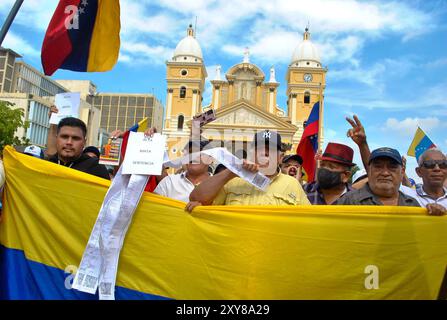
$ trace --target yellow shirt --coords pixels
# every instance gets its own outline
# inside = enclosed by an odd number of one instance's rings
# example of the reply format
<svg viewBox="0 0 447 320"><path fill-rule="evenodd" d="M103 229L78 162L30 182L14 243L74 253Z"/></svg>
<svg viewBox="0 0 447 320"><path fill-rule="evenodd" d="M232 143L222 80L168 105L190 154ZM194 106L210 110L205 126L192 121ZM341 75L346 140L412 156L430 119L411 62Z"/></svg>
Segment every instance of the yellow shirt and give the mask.
<svg viewBox="0 0 447 320"><path fill-rule="evenodd" d="M280 173L273 178L270 184L265 192L255 187L239 177L234 178L227 183L220 191L213 203L213 205L311 205L304 191L296 178Z"/></svg>

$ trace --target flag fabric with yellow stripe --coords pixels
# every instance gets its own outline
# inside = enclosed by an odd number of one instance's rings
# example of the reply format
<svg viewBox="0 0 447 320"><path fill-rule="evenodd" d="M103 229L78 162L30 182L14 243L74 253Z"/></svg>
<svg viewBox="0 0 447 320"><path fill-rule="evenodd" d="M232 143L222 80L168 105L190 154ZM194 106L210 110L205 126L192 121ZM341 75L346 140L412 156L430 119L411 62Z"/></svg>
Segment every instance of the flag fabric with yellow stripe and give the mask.
<svg viewBox="0 0 447 320"><path fill-rule="evenodd" d="M184 211L185 203L145 192L136 211L121 253L117 278L116 299L430 299L445 298L442 283L446 275L447 257L447 217L430 217L423 208L368 206L224 206L197 207L191 215ZM78 171L15 152L8 146L4 151L6 186L0 228L0 299L97 299L97 296L82 293L71 289L72 273L78 265L110 182Z"/></svg>
<svg viewBox="0 0 447 320"><path fill-rule="evenodd" d="M50 22L43 42L41 56L43 68L46 75L51 75L58 69L63 69L84 72L110 71L116 63L118 58L120 45L120 9L119 0L60 0L53 16Z"/></svg>
<svg viewBox="0 0 447 320"><path fill-rule="evenodd" d="M413 140L408 150L407 154L410 156L416 157L417 161L419 158L421 154L427 150L433 148L437 147L436 146L425 133L423 130L418 127Z"/></svg>
<svg viewBox="0 0 447 320"><path fill-rule="evenodd" d="M148 119L149 118L145 117L136 124L131 127L124 133L123 137L123 141L121 151L121 155L124 159L124 157L127 147L128 140L130 132L145 132L148 128Z"/></svg>

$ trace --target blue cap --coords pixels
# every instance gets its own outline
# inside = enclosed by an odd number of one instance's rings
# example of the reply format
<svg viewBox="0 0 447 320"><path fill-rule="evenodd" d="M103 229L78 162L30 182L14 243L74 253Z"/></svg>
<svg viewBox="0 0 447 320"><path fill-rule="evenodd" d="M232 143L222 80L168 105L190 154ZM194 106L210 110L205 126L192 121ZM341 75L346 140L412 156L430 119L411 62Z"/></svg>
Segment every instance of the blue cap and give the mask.
<svg viewBox="0 0 447 320"><path fill-rule="evenodd" d="M384 157L392 159L400 165L403 165L402 158L399 152L395 149L390 148L386 147L382 147L373 151L372 152L369 159L369 163L370 163L375 159L380 157Z"/></svg>

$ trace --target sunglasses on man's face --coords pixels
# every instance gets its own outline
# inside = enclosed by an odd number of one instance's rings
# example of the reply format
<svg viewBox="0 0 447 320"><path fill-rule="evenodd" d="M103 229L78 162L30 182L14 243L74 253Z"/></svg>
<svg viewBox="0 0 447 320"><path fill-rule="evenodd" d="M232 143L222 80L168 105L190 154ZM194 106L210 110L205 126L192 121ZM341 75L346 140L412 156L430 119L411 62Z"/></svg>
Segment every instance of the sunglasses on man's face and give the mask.
<svg viewBox="0 0 447 320"><path fill-rule="evenodd" d="M427 169L434 169L437 164L440 169L447 169L447 160L427 160L422 163L422 166Z"/></svg>

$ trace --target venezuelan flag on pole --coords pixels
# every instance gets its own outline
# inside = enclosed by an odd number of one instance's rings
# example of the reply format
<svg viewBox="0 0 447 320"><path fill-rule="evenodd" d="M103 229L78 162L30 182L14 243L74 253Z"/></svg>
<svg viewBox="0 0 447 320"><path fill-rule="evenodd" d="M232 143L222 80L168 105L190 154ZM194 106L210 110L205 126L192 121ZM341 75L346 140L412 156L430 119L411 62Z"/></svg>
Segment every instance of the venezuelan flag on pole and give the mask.
<svg viewBox="0 0 447 320"><path fill-rule="evenodd" d="M436 146L420 127L418 127L413 140L408 150L407 155L411 156L416 157L417 161L419 159L420 155L428 149L435 148Z"/></svg>
<svg viewBox="0 0 447 320"><path fill-rule="evenodd" d="M303 161L303 168L307 177L307 181L310 182L314 181L316 168L315 154L316 154L318 147L319 120L319 113L320 103L318 102L314 104L314 105L309 116L308 120L296 152L296 153L302 157Z"/></svg>
<svg viewBox="0 0 447 320"><path fill-rule="evenodd" d="M95 72L111 70L116 63L119 54L120 42L120 9L119 0L60 0L49 25L43 43L41 55L43 68L46 75L51 75L58 69L63 69L82 72Z"/></svg>

